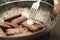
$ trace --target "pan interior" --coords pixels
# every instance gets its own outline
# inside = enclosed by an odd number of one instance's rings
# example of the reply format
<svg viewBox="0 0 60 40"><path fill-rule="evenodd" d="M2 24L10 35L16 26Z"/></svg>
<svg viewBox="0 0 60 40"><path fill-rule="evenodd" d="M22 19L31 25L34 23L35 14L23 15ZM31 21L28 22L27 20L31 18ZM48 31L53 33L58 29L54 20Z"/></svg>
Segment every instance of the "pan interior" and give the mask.
<svg viewBox="0 0 60 40"><path fill-rule="evenodd" d="M14 14L15 12L19 12L20 13L28 18L29 18L29 11L31 6L33 2L14 2L16 3L12 3L4 5L0 7L0 15L1 13L0 17L7 16L11 15L9 14ZM47 26L47 28L51 29L55 23L56 21L56 14L55 16L52 12L53 8L52 6L45 3L41 2L41 4L38 11L36 16L35 19L40 21L37 22L40 22L43 26ZM24 35L23 33L22 37ZM43 29L43 31L44 31L44 30ZM41 32L41 31L40 30L40 32ZM32 32L32 34L33 34L33 33ZM27 33L27 35L28 35L28 34ZM30 35L30 34L29 33L29 35Z"/></svg>

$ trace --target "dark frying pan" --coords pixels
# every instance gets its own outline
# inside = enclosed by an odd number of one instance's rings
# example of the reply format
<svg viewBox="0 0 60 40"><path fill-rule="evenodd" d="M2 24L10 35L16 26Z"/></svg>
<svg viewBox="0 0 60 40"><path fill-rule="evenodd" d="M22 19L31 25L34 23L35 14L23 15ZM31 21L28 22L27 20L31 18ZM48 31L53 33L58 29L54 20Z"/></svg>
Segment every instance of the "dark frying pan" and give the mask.
<svg viewBox="0 0 60 40"><path fill-rule="evenodd" d="M53 14L53 5L50 4L46 2L41 1L41 7L40 5L41 8L46 10L46 11L50 12L50 15L52 15L51 18L51 25L50 23L49 27L47 27L41 30L30 35L25 36L21 36L20 38L20 36L14 37L0 37L1 40L30 40L34 39L39 36L42 36L48 32L51 28L55 26L56 22L57 22L58 16L59 15L55 14L57 15ZM36 1L11 1L13 2L8 2L0 5L0 12L1 14L6 11L12 8L13 7L23 7L24 8L25 7L30 8L33 2L34 3ZM44 12L44 11L43 10L43 12Z"/></svg>

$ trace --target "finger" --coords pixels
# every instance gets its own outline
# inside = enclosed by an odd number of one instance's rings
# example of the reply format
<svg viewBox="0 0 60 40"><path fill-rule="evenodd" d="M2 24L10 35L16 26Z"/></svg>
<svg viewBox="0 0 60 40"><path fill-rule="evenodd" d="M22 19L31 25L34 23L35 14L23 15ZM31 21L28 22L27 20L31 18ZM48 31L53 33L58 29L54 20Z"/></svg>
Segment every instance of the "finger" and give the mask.
<svg viewBox="0 0 60 40"><path fill-rule="evenodd" d="M56 14L58 13L58 4L59 4L58 0L54 0L54 6L53 13Z"/></svg>
<svg viewBox="0 0 60 40"><path fill-rule="evenodd" d="M57 15L58 11L56 7L54 7L53 12L55 15L56 13Z"/></svg>

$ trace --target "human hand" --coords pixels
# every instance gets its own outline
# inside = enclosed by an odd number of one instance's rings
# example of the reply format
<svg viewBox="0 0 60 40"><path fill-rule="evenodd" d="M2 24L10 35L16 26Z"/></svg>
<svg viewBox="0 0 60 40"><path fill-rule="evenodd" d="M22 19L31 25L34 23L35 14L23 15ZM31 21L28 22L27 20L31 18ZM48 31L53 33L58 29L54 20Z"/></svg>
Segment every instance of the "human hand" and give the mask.
<svg viewBox="0 0 60 40"><path fill-rule="evenodd" d="M60 0L54 0L54 12L57 13L60 11Z"/></svg>

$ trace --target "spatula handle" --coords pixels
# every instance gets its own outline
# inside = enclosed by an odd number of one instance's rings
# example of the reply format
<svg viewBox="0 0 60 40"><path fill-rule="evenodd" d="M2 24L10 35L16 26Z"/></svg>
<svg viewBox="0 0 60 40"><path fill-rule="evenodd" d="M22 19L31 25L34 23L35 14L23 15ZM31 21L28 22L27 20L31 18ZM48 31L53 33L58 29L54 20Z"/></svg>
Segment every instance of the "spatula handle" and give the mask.
<svg viewBox="0 0 60 40"><path fill-rule="evenodd" d="M42 0L38 0L37 3L40 3L41 1Z"/></svg>

